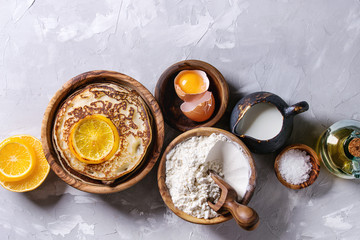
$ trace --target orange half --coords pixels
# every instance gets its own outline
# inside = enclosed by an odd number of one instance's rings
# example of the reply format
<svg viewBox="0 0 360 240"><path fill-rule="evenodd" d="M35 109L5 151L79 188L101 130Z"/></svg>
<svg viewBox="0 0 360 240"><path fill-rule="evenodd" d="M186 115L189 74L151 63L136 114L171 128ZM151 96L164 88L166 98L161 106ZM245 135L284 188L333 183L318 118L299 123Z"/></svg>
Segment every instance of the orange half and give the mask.
<svg viewBox="0 0 360 240"><path fill-rule="evenodd" d="M33 190L40 186L46 178L50 170L50 167L46 159L43 151L41 142L33 136L27 135L18 135L9 138L3 141L0 145L7 142L16 142L25 145L33 156L34 163L33 164L30 171L26 174L24 178L21 178L15 181L7 181L9 179L0 174L0 184L6 189L15 192L25 192Z"/></svg>
<svg viewBox="0 0 360 240"><path fill-rule="evenodd" d="M9 182L18 181L24 179L31 174L35 164L35 154L32 148L28 146L28 144L19 137L10 137L2 142L0 145L0 174L3 179Z"/></svg>

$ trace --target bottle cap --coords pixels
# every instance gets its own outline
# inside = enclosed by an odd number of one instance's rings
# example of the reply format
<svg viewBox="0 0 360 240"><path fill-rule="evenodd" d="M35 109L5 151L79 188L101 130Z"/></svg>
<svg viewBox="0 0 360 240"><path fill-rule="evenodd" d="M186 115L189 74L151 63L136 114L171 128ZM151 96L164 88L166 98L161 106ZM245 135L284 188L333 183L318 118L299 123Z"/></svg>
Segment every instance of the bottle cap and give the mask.
<svg viewBox="0 0 360 240"><path fill-rule="evenodd" d="M351 140L348 146L349 153L355 157L360 157L360 138L355 138Z"/></svg>

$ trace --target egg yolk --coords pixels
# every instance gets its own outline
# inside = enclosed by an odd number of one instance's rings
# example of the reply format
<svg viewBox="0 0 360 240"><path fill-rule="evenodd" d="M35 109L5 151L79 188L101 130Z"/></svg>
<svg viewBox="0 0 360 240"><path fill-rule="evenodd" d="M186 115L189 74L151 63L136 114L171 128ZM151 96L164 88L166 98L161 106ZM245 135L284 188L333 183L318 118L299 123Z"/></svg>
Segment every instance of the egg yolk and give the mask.
<svg viewBox="0 0 360 240"><path fill-rule="evenodd" d="M189 72L185 73L179 78L178 83L181 89L186 93L193 94L200 93L206 91L206 86L205 82L202 77L198 74L194 72Z"/></svg>

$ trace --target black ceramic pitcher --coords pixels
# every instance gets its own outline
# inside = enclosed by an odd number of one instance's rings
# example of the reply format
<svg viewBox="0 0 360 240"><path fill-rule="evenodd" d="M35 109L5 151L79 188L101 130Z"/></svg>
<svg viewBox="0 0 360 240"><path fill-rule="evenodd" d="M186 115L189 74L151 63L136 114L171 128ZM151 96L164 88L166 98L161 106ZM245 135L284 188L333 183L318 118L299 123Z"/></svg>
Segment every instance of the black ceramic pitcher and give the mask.
<svg viewBox="0 0 360 240"><path fill-rule="evenodd" d="M280 97L272 93L268 92L256 92L246 96L238 101L232 112L230 120L230 125L231 131L241 139L248 147L252 152L257 153L268 153L273 152L277 150L282 147L290 136L293 128L293 117L297 114L307 111L310 108L307 102L303 101L290 106ZM261 140L242 134L238 134L236 130L238 125L244 117L246 113L250 108L259 103L268 103L274 105L279 111L282 115L283 118L282 127L279 133L274 137L270 139L265 140Z"/></svg>

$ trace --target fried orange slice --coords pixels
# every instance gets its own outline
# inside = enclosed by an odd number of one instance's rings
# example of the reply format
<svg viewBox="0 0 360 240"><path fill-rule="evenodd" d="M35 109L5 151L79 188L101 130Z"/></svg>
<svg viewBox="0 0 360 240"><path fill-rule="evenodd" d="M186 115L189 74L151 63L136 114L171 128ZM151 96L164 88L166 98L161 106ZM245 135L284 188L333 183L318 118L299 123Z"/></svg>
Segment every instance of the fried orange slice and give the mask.
<svg viewBox="0 0 360 240"><path fill-rule="evenodd" d="M115 126L112 121L104 116L99 114L95 114L86 117L75 124L71 131L70 136L69 144L70 149L74 155L78 158L78 160L88 164L98 164L103 162L111 158L117 150L119 145L119 135L117 130Z"/></svg>

